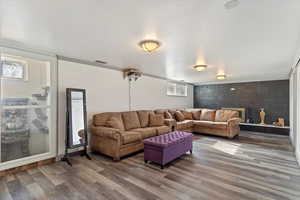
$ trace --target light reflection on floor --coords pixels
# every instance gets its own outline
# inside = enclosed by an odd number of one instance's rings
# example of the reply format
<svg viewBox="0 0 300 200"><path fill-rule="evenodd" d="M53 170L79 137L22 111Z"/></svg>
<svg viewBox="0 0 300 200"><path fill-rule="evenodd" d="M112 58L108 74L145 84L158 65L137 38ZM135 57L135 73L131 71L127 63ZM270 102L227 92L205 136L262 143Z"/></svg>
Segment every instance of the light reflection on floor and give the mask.
<svg viewBox="0 0 300 200"><path fill-rule="evenodd" d="M239 149L240 145L241 144L232 144L220 141L217 141L213 146L212 144L212 148L213 148L217 150L221 151L228 154L235 155L236 155Z"/></svg>

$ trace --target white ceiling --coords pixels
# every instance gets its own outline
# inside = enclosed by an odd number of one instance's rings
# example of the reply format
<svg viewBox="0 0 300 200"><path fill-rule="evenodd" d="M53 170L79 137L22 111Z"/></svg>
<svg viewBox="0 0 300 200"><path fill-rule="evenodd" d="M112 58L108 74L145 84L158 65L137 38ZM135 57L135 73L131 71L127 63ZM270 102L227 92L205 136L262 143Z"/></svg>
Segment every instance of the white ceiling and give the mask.
<svg viewBox="0 0 300 200"><path fill-rule="evenodd" d="M300 0L240 0L240 6L227 11L224 7L224 0L91 0L0 0L0 29L2 38L17 41L33 47L53 52L65 56L93 61L98 59L108 62L108 64L122 68L136 67L147 73L164 77L196 83L211 83L216 82L216 73L224 71L228 76L227 82L286 79L293 62L297 50L300 46ZM158 39L162 44L161 48L156 52L149 54L142 51L136 44L143 39ZM208 70L201 72L197 72L192 69L193 64L208 64Z"/></svg>

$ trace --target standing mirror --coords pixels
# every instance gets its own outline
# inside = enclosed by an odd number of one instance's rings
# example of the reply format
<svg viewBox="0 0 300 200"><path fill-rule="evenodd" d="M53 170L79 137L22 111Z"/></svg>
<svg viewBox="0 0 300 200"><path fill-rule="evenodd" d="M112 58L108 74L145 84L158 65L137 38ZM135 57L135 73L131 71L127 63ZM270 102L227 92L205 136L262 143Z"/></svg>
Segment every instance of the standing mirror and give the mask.
<svg viewBox="0 0 300 200"><path fill-rule="evenodd" d="M87 147L88 143L87 134L87 128L86 105L86 93L84 89L80 89L68 88L66 90L67 103L66 126L66 148L65 155L63 159L64 162L65 160L68 164L72 165L71 164L68 158L69 152L68 154L68 149L72 149L80 147L84 147L82 154L83 155L87 156L88 159L90 159L89 155L87 153Z"/></svg>

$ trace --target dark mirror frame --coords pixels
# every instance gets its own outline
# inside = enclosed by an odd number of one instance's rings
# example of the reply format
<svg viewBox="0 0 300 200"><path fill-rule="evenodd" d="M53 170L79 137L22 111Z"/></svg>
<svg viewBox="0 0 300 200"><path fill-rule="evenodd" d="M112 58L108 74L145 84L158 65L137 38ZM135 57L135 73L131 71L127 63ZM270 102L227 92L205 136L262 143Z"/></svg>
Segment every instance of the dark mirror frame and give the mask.
<svg viewBox="0 0 300 200"><path fill-rule="evenodd" d="M88 145L87 130L87 121L86 102L86 93L85 89L68 88L66 89L67 105L67 121L66 125L67 135L67 147L70 149L78 148L79 147ZM84 130L84 143L82 144L73 145L73 141L72 116L72 92L82 92L83 94L83 104Z"/></svg>
<svg viewBox="0 0 300 200"><path fill-rule="evenodd" d="M67 108L66 113L66 140L65 144L66 144L65 150L65 154L61 161L63 161L67 162L71 167L72 165L69 159L69 154L68 149L72 149L84 146L84 150L80 152L82 156L86 156L90 161L91 159L92 158L88 155L87 150L88 141L87 128L87 120L86 101L86 91L85 89L67 88L66 91L66 100L67 100L66 104ZM72 120L72 92L82 92L83 94L83 102L84 132L84 143L75 145L73 145L73 139Z"/></svg>

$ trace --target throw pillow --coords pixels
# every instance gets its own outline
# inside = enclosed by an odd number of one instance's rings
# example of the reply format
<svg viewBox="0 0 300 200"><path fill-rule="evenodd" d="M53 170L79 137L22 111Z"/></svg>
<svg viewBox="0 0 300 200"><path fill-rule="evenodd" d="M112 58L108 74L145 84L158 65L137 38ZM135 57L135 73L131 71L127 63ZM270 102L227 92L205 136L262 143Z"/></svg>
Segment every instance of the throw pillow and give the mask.
<svg viewBox="0 0 300 200"><path fill-rule="evenodd" d="M121 121L117 118L115 117L111 117L110 119L106 121L106 126L109 127L117 129L122 129L123 126Z"/></svg>
<svg viewBox="0 0 300 200"><path fill-rule="evenodd" d="M171 114L170 113L166 111L165 114L165 119L172 119L173 118Z"/></svg>
<svg viewBox="0 0 300 200"><path fill-rule="evenodd" d="M182 115L183 114L185 119L188 120L193 120L193 116L191 112L186 111L182 111Z"/></svg>
<svg viewBox="0 0 300 200"><path fill-rule="evenodd" d="M192 111L192 115L194 120L200 120L201 112L202 111Z"/></svg>
<svg viewBox="0 0 300 200"><path fill-rule="evenodd" d="M176 119L175 115L176 111L177 110L168 110L168 111L172 116L173 119Z"/></svg>
<svg viewBox="0 0 300 200"><path fill-rule="evenodd" d="M161 114L150 114L149 117L149 125L150 127L163 126L164 124L164 116Z"/></svg>
<svg viewBox="0 0 300 200"><path fill-rule="evenodd" d="M180 122L185 120L185 118L183 114L179 111L177 111L176 110L175 115L176 120Z"/></svg>

